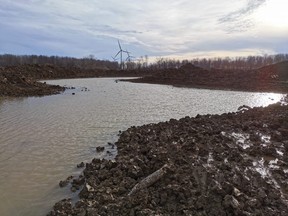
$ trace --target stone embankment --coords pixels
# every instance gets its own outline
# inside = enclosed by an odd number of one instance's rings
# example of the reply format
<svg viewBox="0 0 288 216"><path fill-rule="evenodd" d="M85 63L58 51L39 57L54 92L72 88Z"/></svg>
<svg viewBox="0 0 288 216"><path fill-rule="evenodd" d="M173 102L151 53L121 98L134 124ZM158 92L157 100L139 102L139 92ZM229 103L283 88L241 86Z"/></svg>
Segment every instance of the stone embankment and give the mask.
<svg viewBox="0 0 288 216"><path fill-rule="evenodd" d="M79 199L75 204L68 198L56 203L49 216L62 215L78 215L85 216L108 215L187 215L210 216L243 215L248 216L265 215L276 216L287 215L288 209L288 110L287 97L285 102L274 104L264 108L250 108L246 106L239 107L237 112L218 115L198 115L194 117L186 117L178 120L172 119L170 121L130 128L120 134L119 140L115 143L118 153L114 161L103 159L93 159L91 163L86 163L83 174L77 177L68 177L66 184L73 191L79 191Z"/></svg>

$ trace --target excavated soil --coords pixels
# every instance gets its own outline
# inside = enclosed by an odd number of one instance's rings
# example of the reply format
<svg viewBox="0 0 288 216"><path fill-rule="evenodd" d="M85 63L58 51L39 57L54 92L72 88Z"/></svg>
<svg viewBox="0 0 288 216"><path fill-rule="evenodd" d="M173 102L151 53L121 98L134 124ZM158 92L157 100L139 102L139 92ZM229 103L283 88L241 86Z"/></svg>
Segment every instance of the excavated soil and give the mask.
<svg viewBox="0 0 288 216"><path fill-rule="evenodd" d="M170 121L130 128L120 134L119 140L115 143L118 153L114 161L103 159L93 159L91 163L80 163L78 167L85 166L83 174L77 177L70 177L59 183L62 187L68 185L72 191L79 192L79 200L75 203L68 198L56 203L48 216L63 215L93 216L100 215L182 215L211 216L244 215L248 216L265 215L274 216L287 215L288 211L288 110L287 97L285 102L274 104L264 108L250 108L246 106L239 107L238 112L219 115L198 115L194 117L186 117L178 120L172 119ZM140 185L152 175L154 180L137 190L130 193L136 184ZM111 143L106 147L105 152L115 145Z"/></svg>
<svg viewBox="0 0 288 216"><path fill-rule="evenodd" d="M33 64L29 65L24 65L14 66L0 67L0 96L10 96L14 97L23 96L40 96L54 94L64 91L63 87L47 85L36 81L38 80L53 79L85 78L98 77L137 77L151 73L152 72L147 71L131 70L127 71L98 69L82 69L74 67L72 68L66 68L48 64L41 65L37 64Z"/></svg>
<svg viewBox="0 0 288 216"><path fill-rule="evenodd" d="M178 69L168 69L159 71L149 76L145 76L141 78L125 80L129 82L141 83L162 84L171 85L179 87L205 88L208 89L219 89L230 90L245 91L268 92L288 93L288 61L270 65L256 70L243 70L213 69L208 70L189 64L184 65Z"/></svg>
<svg viewBox="0 0 288 216"><path fill-rule="evenodd" d="M142 77L138 79L125 80L125 81L143 83L166 84L183 87L214 89L220 89L244 91L271 92L275 92L288 93L288 62L283 62L268 66L255 70L230 70L216 69L206 70L191 64L182 65L179 69L164 69L154 70L150 69L128 70L83 69L75 67L66 68L48 64L41 65L37 64L4 67L0 67L0 96L38 96L56 93L63 90L63 88L53 87L36 82L37 80L50 79L84 78L95 77Z"/></svg>
<svg viewBox="0 0 288 216"><path fill-rule="evenodd" d="M26 76L11 74L7 74L4 76L0 74L0 97L8 97L6 96L13 97L34 96L42 96L46 95L57 94L65 90L65 88L63 87L53 85L49 85L45 83L37 82L36 80L25 77Z"/></svg>
<svg viewBox="0 0 288 216"><path fill-rule="evenodd" d="M0 67L0 97L8 97L6 96L12 97L35 96L41 96L55 94L60 93L66 89L63 87L52 85L48 85L45 83L37 82L37 79L44 78L45 70L41 70L41 67L29 65L24 66L12 67ZM37 70L38 72L38 76L35 75Z"/></svg>

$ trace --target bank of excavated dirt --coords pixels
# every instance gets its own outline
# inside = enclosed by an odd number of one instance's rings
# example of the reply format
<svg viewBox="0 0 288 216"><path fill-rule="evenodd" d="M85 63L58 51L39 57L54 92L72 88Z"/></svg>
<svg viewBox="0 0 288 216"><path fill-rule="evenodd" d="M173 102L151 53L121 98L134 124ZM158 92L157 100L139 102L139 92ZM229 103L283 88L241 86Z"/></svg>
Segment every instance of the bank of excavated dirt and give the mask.
<svg viewBox="0 0 288 216"><path fill-rule="evenodd" d="M12 97L35 96L41 96L55 94L60 93L66 89L63 87L53 85L49 85L45 83L39 82L36 80L41 78L42 70L36 66L26 65L27 66L9 67L0 67L0 97L8 97L6 96ZM39 73L39 77L32 76L37 68Z"/></svg>
<svg viewBox="0 0 288 216"><path fill-rule="evenodd" d="M190 63L182 66L178 69L172 69L160 70L154 74L135 79L126 80L124 81L140 83L163 84L184 87L198 88L231 90L242 91L267 92L273 92L288 93L288 61L285 61L257 69L249 70L244 70L236 69L238 70L226 69L213 69L207 70L191 64Z"/></svg>
<svg viewBox="0 0 288 216"><path fill-rule="evenodd" d="M45 83L37 82L36 80L13 74L10 74L2 77L0 73L0 97L15 97L36 96L41 96L55 94L59 93L65 90L65 88L63 87L53 85L49 85Z"/></svg>
<svg viewBox="0 0 288 216"><path fill-rule="evenodd" d="M141 78L125 80L131 82L143 83L162 84L196 88L217 89L246 91L269 92L275 92L288 93L288 61L271 65L255 70L236 70L214 69L206 70L191 64L182 65L179 69L174 68L154 70L150 69L121 70L97 69L83 69L75 67L66 68L48 64L37 64L1 67L0 68L0 96L38 96L56 93L63 90L58 87L53 87L36 82L37 80L52 79L84 78L97 77L141 77Z"/></svg>
<svg viewBox="0 0 288 216"><path fill-rule="evenodd" d="M95 159L86 164L82 175L59 182L62 187L68 184L72 191L79 191L79 199L75 204L68 198L56 203L49 215L79 215L83 216L110 215L209 215L225 216L230 215L276 215L287 215L288 209L288 109L286 97L286 105L278 103L264 108L251 108L244 106L240 108L238 112L219 115L207 115L192 117L186 117L178 120L172 119L170 121L130 128L120 134L119 140L115 143L118 153L114 161Z"/></svg>
<svg viewBox="0 0 288 216"><path fill-rule="evenodd" d="M40 96L54 94L64 91L64 88L59 86L53 86L44 84L36 81L40 80L51 79L60 79L81 78L104 77L137 77L151 73L153 72L142 70L143 71L135 70L119 70L97 69L84 69L73 67L69 68L61 67L49 64L29 64L25 65L0 67L0 97L3 96L21 97L22 96Z"/></svg>

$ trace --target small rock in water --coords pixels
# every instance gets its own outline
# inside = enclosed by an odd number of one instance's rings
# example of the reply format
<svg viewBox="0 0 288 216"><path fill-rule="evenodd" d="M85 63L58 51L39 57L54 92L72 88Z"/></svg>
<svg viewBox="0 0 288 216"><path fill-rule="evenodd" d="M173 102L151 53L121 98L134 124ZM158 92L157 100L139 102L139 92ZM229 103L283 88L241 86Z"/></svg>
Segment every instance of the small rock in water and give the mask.
<svg viewBox="0 0 288 216"><path fill-rule="evenodd" d="M99 152L103 152L105 148L105 147L98 146L97 148L96 146L96 151Z"/></svg>
<svg viewBox="0 0 288 216"><path fill-rule="evenodd" d="M113 150L115 147L116 146L112 143L108 142L108 146L109 144Z"/></svg>
<svg viewBox="0 0 288 216"><path fill-rule="evenodd" d="M73 179L73 176L69 176L67 179L62 181L62 179L59 183L59 185L61 188L67 186L70 180Z"/></svg>
<svg viewBox="0 0 288 216"><path fill-rule="evenodd" d="M69 182L69 181L66 180L62 181L62 179L59 183L59 185L61 188L67 186Z"/></svg>
<svg viewBox="0 0 288 216"><path fill-rule="evenodd" d="M85 164L84 162L79 163L81 164L77 164L77 168L82 168L86 165Z"/></svg>

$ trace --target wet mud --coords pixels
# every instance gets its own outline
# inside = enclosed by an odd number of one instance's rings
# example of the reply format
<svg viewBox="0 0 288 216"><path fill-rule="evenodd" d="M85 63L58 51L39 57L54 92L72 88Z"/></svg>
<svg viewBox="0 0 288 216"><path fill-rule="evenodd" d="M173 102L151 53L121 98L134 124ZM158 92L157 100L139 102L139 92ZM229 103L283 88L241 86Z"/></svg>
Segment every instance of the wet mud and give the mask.
<svg viewBox="0 0 288 216"><path fill-rule="evenodd" d="M194 117L187 117L177 120L173 119L155 124L132 127L121 133L118 140L114 145L118 152L114 160L98 159L93 159L90 163L86 163L82 174L77 177L68 177L61 185L70 187L73 192L78 193L79 199L75 203L69 198L59 201L48 214L49 216L62 215L92 216L101 215L184 215L211 216L244 215L248 216L265 215L287 215L288 209L288 109L287 100L264 108L250 108L242 105L237 112L214 115L198 115Z"/></svg>

